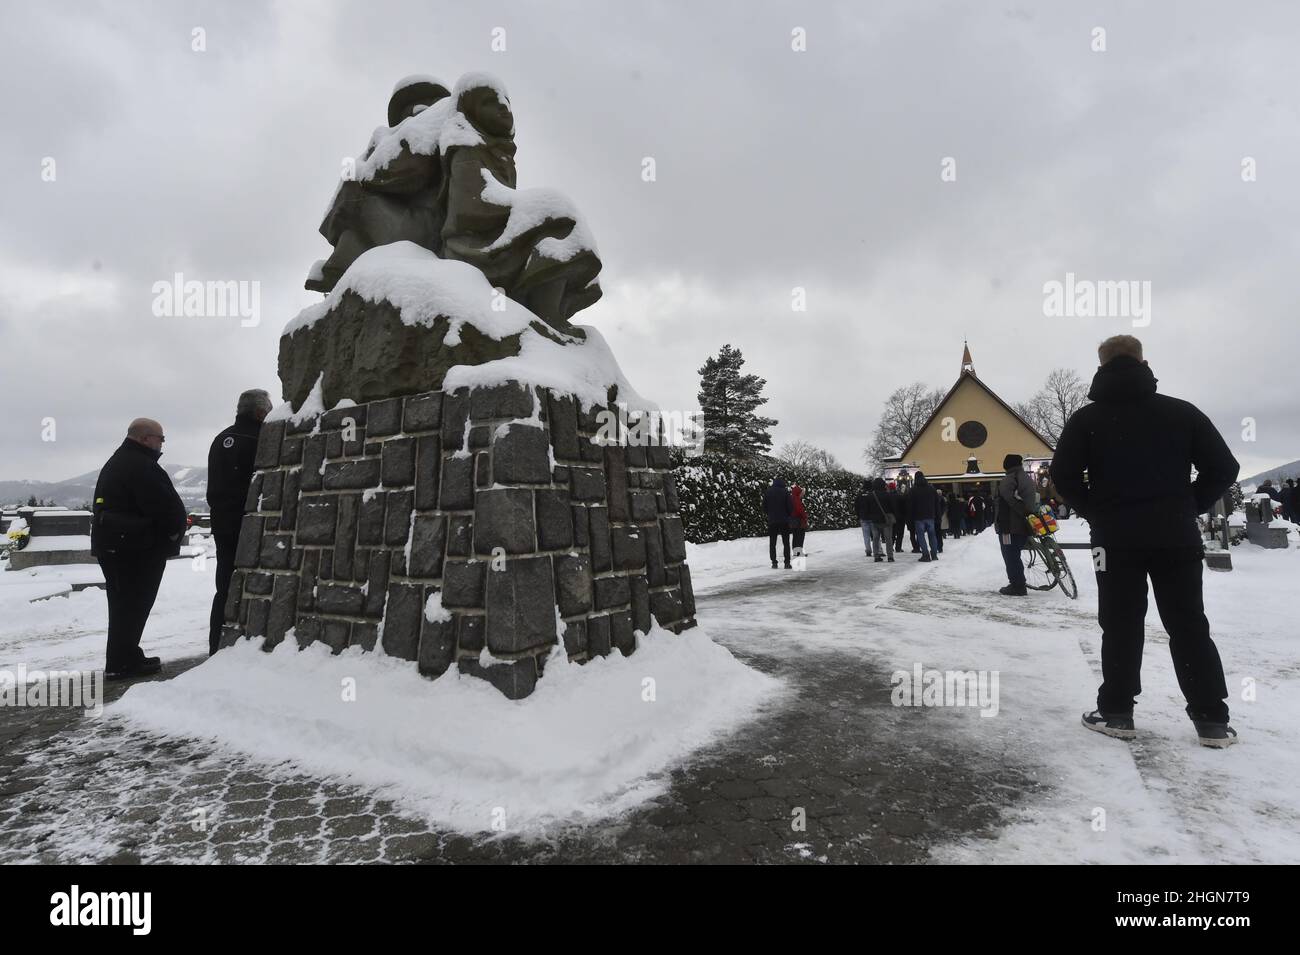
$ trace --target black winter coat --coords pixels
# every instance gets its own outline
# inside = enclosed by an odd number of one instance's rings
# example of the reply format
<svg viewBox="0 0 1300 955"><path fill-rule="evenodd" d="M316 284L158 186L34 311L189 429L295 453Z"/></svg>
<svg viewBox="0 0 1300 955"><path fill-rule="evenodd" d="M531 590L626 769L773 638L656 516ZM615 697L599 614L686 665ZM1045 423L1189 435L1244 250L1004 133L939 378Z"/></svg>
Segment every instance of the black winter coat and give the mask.
<svg viewBox="0 0 1300 955"><path fill-rule="evenodd" d="M894 508L884 484L881 480L878 487L873 487L864 491L860 496L858 500L863 502L862 510L858 513L859 519L883 525L887 522L887 515L894 514Z"/></svg>
<svg viewBox="0 0 1300 955"><path fill-rule="evenodd" d="M1075 411L1063 429L1051 467L1051 477L1069 505L1090 522L1093 546L1138 547L1196 547L1201 541L1195 515L1206 512L1237 478L1239 466L1217 429L1201 411L1189 402L1155 393L1157 380L1147 365L1129 356L1119 356L1098 369L1088 395L1094 403ZM1194 466L1198 473L1194 482L1189 474Z"/></svg>
<svg viewBox="0 0 1300 955"><path fill-rule="evenodd" d="M922 478L916 481L907 496L907 516L910 524L921 520L935 520L938 515L938 507L939 499L935 489Z"/></svg>
<svg viewBox="0 0 1300 955"><path fill-rule="evenodd" d="M100 470L95 489L93 507L96 518L92 526L92 550L98 557L107 551L98 518L102 511L111 511L149 519L152 525L153 544L139 556L168 557L177 555L187 527L186 510L169 476L157 463L161 454L127 437Z"/></svg>
<svg viewBox="0 0 1300 955"><path fill-rule="evenodd" d="M768 523L774 525L789 526L793 513L793 503L789 492L783 480L778 478L774 480L772 485L765 491L763 499L763 507Z"/></svg>
<svg viewBox="0 0 1300 955"><path fill-rule="evenodd" d="M250 415L239 415L233 424L216 436L209 449L207 499L214 533L238 534L253 473L257 445L262 423Z"/></svg>

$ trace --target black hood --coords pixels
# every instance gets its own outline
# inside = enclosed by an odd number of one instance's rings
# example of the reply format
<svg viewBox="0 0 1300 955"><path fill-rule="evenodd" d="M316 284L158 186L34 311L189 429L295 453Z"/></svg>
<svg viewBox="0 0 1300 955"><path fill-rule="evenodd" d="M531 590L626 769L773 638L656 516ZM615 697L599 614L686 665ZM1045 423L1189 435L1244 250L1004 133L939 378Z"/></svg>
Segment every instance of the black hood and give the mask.
<svg viewBox="0 0 1300 955"><path fill-rule="evenodd" d="M1114 358L1099 368L1093 379L1088 395L1092 401L1130 402L1146 398L1156 393L1157 379L1145 363L1126 354Z"/></svg>

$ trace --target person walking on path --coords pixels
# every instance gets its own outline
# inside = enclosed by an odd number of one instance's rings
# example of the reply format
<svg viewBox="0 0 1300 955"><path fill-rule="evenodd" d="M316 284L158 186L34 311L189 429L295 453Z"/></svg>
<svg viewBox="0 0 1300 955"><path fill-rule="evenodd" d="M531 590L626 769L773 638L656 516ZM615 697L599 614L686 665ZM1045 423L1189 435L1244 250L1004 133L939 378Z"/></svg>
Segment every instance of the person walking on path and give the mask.
<svg viewBox="0 0 1300 955"><path fill-rule="evenodd" d="M1203 549L1196 516L1209 510L1238 477L1239 465L1213 423L1192 403L1161 394L1138 339L1123 334L1105 340L1099 348L1099 367L1088 394L1093 403L1074 412L1062 431L1051 468L1053 480L1071 506L1090 524L1099 595L1099 623L1102 630L1102 679L1095 711L1083 714L1084 727L1118 738L1134 738L1133 709L1139 692L1149 577L1181 689L1201 745L1223 749L1238 738L1229 722L1228 695L1222 663L1204 611L1202 588Z"/></svg>
<svg viewBox="0 0 1300 955"><path fill-rule="evenodd" d="M854 512L859 521L862 533L865 553L869 558L872 554L871 520L868 509L868 497L871 491L872 485L871 480L865 480L854 500Z"/></svg>
<svg viewBox="0 0 1300 955"><path fill-rule="evenodd" d="M1027 587L1021 554L1030 531L1026 517L1037 508L1037 494L1034 483L1024 472L1022 455L1008 454L1003 461L1004 475L998 485L994 509L994 522L1009 583L998 592L1005 596L1027 596Z"/></svg>
<svg viewBox="0 0 1300 955"><path fill-rule="evenodd" d="M157 673L161 667L160 658L146 656L138 645L158 593L168 557L177 556L187 527L187 512L167 473L158 464L165 438L162 427L155 419L137 418L129 425L126 438L100 470L94 490L91 547L104 575L108 610L105 679L115 680Z"/></svg>
<svg viewBox="0 0 1300 955"><path fill-rule="evenodd" d="M271 400L266 390L254 389L243 392L238 399L235 422L216 436L209 449L207 499L211 516L212 535L217 548L216 589L210 614L209 655L217 653L224 617L224 610L234 569L235 554L247 496L253 475L257 444L263 421L272 408Z"/></svg>
<svg viewBox="0 0 1300 955"><path fill-rule="evenodd" d="M776 542L778 535L782 542L785 569L791 569L790 531L793 508L791 496L782 477L776 476L763 496L763 507L768 524L769 542L769 555L773 570L778 568L776 553Z"/></svg>
<svg viewBox="0 0 1300 955"><path fill-rule="evenodd" d="M903 544L903 539L907 522L906 517L905 501L902 494L894 486L888 489L887 504L894 514L894 521L892 525L893 543L893 551L897 553L901 551Z"/></svg>
<svg viewBox="0 0 1300 955"><path fill-rule="evenodd" d="M908 503L909 521L914 529L921 554L920 562L928 562L938 559L939 550L935 526L938 500L935 491L923 473L918 470L911 489Z"/></svg>
<svg viewBox="0 0 1300 955"><path fill-rule="evenodd" d="M796 556L802 556L804 552L804 544L805 536L808 526L808 520L803 499L803 488L796 483L790 487L792 506L791 526L792 538L792 550Z"/></svg>
<svg viewBox="0 0 1300 955"><path fill-rule="evenodd" d="M965 505L961 498L955 492L949 494L946 502L949 527L952 537L956 539L961 537L965 511Z"/></svg>
<svg viewBox="0 0 1300 955"><path fill-rule="evenodd" d="M863 523L864 535L868 540L868 554L874 557L875 562L882 562L882 540L888 562L894 562L894 528L895 516L888 498L888 491L882 478L876 478L864 492L866 517Z"/></svg>

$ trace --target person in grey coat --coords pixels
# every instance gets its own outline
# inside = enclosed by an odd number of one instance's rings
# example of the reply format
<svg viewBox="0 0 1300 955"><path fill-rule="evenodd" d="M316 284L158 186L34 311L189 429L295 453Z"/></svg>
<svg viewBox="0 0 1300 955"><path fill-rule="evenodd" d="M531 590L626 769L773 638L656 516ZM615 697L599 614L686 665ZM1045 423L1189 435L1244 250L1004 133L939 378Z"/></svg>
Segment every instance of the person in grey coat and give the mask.
<svg viewBox="0 0 1300 955"><path fill-rule="evenodd" d="M999 483L996 496L994 521L1009 582L998 592L1007 596L1026 596L1027 589L1021 552L1031 531L1026 520L1028 514L1036 512L1038 501L1034 481L1024 472L1022 455L1008 454L1003 460L1004 474Z"/></svg>

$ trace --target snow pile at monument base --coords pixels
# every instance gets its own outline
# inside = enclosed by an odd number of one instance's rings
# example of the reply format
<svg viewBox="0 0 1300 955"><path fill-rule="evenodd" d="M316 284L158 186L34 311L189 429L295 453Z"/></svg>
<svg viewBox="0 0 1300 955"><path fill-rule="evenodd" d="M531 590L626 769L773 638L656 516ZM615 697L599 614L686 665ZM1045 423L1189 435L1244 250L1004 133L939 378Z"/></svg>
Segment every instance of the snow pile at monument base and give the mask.
<svg viewBox="0 0 1300 955"><path fill-rule="evenodd" d="M320 642L300 651L291 638L266 655L257 641L243 641L171 681L138 684L106 712L155 733L212 740L218 747L270 763L288 762L304 771L373 789L436 826L471 832L499 829L518 833L552 820L588 820L620 813L667 789L665 772L701 747L729 733L782 695L782 683L741 663L698 628L676 636L655 626L629 658L617 653L581 665L567 663L562 652L552 657L534 695L512 703L486 682L451 671L430 682L405 661L352 649L335 656Z"/></svg>

